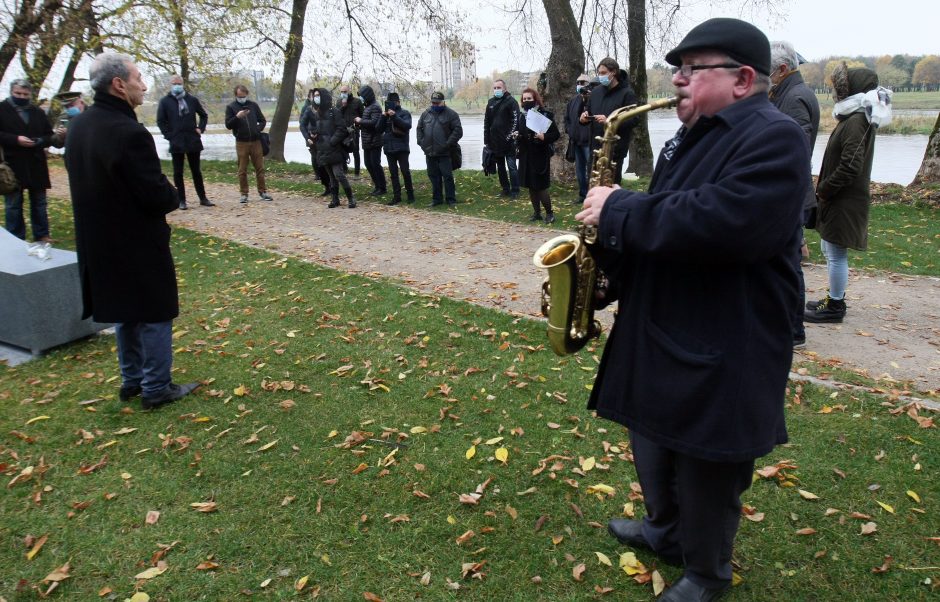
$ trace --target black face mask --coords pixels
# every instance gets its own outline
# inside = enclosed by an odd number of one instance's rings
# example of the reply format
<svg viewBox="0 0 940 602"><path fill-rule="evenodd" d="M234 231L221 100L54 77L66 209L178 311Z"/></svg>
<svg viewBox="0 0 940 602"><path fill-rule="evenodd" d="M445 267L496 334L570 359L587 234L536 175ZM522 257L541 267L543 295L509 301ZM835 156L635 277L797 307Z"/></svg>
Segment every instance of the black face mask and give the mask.
<svg viewBox="0 0 940 602"><path fill-rule="evenodd" d="M536 102L534 101L523 101L521 105L523 109L528 110L532 109L536 107Z"/></svg>
<svg viewBox="0 0 940 602"><path fill-rule="evenodd" d="M21 107L27 106L30 102L30 98L23 98L15 97L11 96L10 98L15 105Z"/></svg>

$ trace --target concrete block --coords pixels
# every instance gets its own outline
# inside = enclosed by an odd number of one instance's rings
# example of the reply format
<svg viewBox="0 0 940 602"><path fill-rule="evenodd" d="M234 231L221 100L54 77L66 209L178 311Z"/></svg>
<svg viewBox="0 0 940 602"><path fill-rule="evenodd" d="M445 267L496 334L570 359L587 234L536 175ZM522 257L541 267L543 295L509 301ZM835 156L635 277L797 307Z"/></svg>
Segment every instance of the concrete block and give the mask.
<svg viewBox="0 0 940 602"><path fill-rule="evenodd" d="M0 227L0 341L29 350L35 355L44 350L91 335L110 326L89 319L81 320L82 306L80 284L76 252L50 248L50 259L44 260L28 254L29 245Z"/></svg>

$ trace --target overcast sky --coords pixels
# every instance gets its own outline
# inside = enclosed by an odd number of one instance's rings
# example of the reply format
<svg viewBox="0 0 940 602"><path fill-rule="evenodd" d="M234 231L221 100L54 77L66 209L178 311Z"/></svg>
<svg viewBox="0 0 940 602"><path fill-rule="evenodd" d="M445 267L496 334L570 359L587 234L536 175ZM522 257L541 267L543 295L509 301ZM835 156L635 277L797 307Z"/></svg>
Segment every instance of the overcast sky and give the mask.
<svg viewBox="0 0 940 602"><path fill-rule="evenodd" d="M716 10L706 0L684 0L682 18L685 23L680 26L680 37L699 22L712 17L736 17L751 21L765 32L771 40L779 39L789 41L807 59L814 60L829 56L843 56L897 54L940 54L940 37L936 32L938 11L936 0L857 0L853 2L826 0L780 0L780 17L775 19L736 10L746 2L726 2ZM481 0L455 0L455 4L467 11L482 30L472 36L478 47L478 76L488 75L495 69L501 71L513 68L529 72L545 65L550 49L548 41L539 50L526 52L513 49L514 44L507 44L507 36L501 28L507 23L507 16L494 7L481 7ZM664 60L661 53L650 50L647 59L648 65Z"/></svg>

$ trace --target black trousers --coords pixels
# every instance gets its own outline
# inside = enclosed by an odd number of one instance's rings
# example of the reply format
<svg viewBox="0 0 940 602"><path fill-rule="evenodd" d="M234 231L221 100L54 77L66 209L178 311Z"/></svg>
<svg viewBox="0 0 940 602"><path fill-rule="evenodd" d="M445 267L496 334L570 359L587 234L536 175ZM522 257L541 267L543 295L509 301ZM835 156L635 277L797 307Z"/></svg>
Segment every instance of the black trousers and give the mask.
<svg viewBox="0 0 940 602"><path fill-rule="evenodd" d="M399 170L401 173L409 200L414 197L414 192L409 163L409 152L396 153L386 154L394 194L394 198L401 199L401 183L399 177Z"/></svg>
<svg viewBox="0 0 940 602"><path fill-rule="evenodd" d="M180 201L185 203L184 173L184 158L188 161L195 189L198 197L201 201L207 199L206 195L203 178L201 171L200 160L201 150L187 153L171 153L174 184L177 190Z"/></svg>
<svg viewBox="0 0 940 602"><path fill-rule="evenodd" d="M382 151L381 147L363 149L365 166L373 182L375 189L382 192L386 191L386 180L384 172L381 165L381 157Z"/></svg>
<svg viewBox="0 0 940 602"><path fill-rule="evenodd" d="M642 488L647 515L643 520L643 534L653 550L661 554L683 558L686 578L703 587L717 588L730 584L732 576L731 560L733 545L739 524L741 511L740 496L751 484L754 462L712 462L690 457L658 445L631 430L630 434L635 465Z"/></svg>
<svg viewBox="0 0 940 602"><path fill-rule="evenodd" d="M309 147L311 156L311 164L315 174L326 189L330 189L330 182L329 171L326 166L319 165L316 155L316 148L315 147Z"/></svg>

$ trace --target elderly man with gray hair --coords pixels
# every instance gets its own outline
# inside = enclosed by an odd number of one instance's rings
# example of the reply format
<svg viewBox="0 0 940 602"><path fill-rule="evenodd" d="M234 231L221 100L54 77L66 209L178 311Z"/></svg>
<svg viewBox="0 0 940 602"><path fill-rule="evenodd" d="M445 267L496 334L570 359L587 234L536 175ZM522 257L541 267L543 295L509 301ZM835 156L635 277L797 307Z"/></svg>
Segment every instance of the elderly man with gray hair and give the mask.
<svg viewBox="0 0 940 602"><path fill-rule="evenodd" d="M111 52L98 55L90 69L90 82L95 93L93 105L72 120L67 137L65 161L69 173L85 319L92 315L97 322L116 323L117 352L122 381L119 397L122 402L141 395L143 409L152 409L179 399L198 387L198 383L179 385L172 382L172 321L179 313L176 273L170 249L170 229L164 216L180 206L177 192L162 172L152 135L138 122L134 109L142 104L147 87L131 57Z"/></svg>
<svg viewBox="0 0 940 602"><path fill-rule="evenodd" d="M773 41L771 45L771 78L772 86L769 96L771 101L780 111L794 119L804 132L812 155L818 130L820 115L819 103L813 91L804 81L798 69L801 59L790 43L783 41ZM799 277L799 302L793 313L793 345L798 348L805 345L804 311L805 297L805 281L800 263L804 253L808 253L804 240L799 253L793 258ZM803 215L802 226L812 227L815 221L814 216L817 205L815 193L811 183L802 200Z"/></svg>
<svg viewBox="0 0 940 602"><path fill-rule="evenodd" d="M46 156L44 149L55 142L52 127L45 113L31 101L33 92L31 84L26 79L14 79L10 85L10 97L0 103L0 141L5 159L15 174L20 186L18 190L5 195L5 225L9 232L21 239L26 239L26 227L23 214L24 195L28 190L30 201L30 217L33 239L42 242L51 242L48 219L46 191L51 187Z"/></svg>

